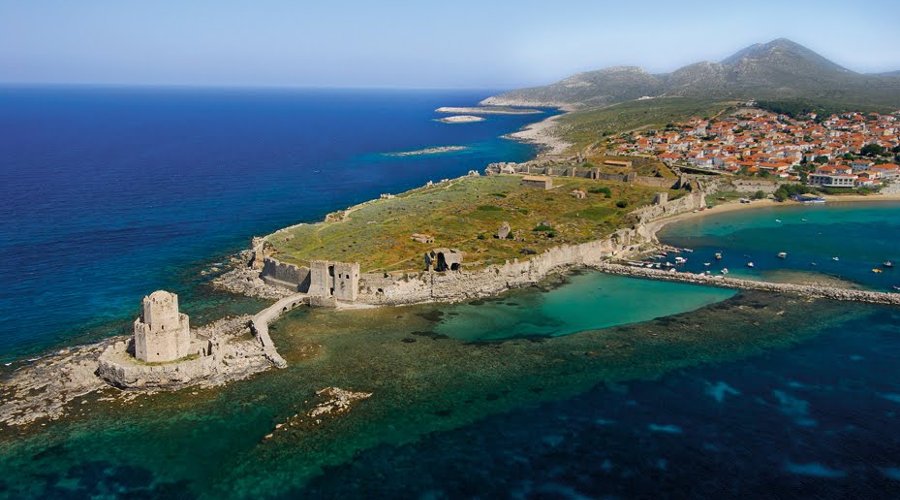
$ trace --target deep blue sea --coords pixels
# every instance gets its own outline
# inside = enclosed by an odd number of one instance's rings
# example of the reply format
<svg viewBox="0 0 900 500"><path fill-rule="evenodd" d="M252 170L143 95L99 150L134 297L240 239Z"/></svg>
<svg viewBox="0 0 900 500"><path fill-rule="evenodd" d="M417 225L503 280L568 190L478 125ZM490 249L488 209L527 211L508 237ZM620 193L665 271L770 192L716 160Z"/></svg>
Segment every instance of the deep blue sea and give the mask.
<svg viewBox="0 0 900 500"><path fill-rule="evenodd" d="M295 310L272 327L274 339L289 365L233 384L115 399L107 391L77 399L63 419L0 432L0 498L900 498L900 312L893 308L645 281L586 272L570 275L555 287L516 290L488 300L354 311ZM54 88L0 88L0 359L7 360L127 329L142 295L160 287L177 291L194 324L223 311L240 309L247 300L209 291L200 271L247 245L249 238L292 223L313 220L354 203L484 167L487 162L523 160L534 154L533 148L499 137L545 115L489 116L485 122L456 125L437 123L435 107L474 104L492 92ZM768 279L827 276L882 290L898 283L896 270L870 271L887 259L898 260L900 203L766 209L720 215L669 226L661 237L668 243L695 248L685 267L695 272L729 266L734 272ZM316 391L331 386L373 393L346 413L313 423L305 418L318 402ZM464 145L467 150L445 155L395 157L385 153Z"/></svg>
<svg viewBox="0 0 900 500"><path fill-rule="evenodd" d="M160 288L178 291L190 309L191 281L202 266L246 246L250 238L296 222L318 220L328 212L390 192L403 191L431 180L459 176L497 160L523 160L534 154L533 147L499 137L548 115L492 115L484 122L452 125L435 122L437 106L474 105L491 91L228 90L161 88L4 88L0 92L0 267L0 360L79 337L85 330L123 327L121 321L135 314L141 296ZM468 147L465 151L440 155L393 157L382 154L449 145Z"/></svg>

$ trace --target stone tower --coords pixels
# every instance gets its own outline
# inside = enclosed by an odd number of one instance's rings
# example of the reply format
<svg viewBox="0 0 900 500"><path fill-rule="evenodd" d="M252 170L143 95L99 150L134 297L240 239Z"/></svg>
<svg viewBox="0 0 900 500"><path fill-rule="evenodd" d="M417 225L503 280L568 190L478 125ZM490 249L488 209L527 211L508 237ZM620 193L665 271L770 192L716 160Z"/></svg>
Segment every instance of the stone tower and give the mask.
<svg viewBox="0 0 900 500"><path fill-rule="evenodd" d="M134 334L135 356L139 360L147 362L162 362L175 361L188 355L191 344L188 315L179 312L178 295L168 292L159 290L143 298L141 316L134 321Z"/></svg>

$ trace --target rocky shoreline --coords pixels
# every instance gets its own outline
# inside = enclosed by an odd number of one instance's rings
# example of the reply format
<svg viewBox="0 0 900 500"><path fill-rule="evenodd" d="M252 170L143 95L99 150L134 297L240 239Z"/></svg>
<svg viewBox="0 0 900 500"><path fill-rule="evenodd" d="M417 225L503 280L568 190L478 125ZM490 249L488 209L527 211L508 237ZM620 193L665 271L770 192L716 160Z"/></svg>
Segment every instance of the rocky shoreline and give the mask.
<svg viewBox="0 0 900 500"><path fill-rule="evenodd" d="M43 357L16 369L5 379L0 392L0 423L9 426L22 426L44 419L54 420L64 416L74 400L105 389L114 391L113 398L127 398L131 394L178 390L189 386L207 388L246 378L271 368L273 364L266 355L263 345L251 335L249 326L251 318L247 315L222 319L196 329L195 334L214 340L220 347L220 356L211 361L210 370L200 378L183 379L179 373L165 374L158 380L129 389L119 389L102 376L101 358L109 350L125 346L130 337L116 336L96 343L62 349L54 354Z"/></svg>

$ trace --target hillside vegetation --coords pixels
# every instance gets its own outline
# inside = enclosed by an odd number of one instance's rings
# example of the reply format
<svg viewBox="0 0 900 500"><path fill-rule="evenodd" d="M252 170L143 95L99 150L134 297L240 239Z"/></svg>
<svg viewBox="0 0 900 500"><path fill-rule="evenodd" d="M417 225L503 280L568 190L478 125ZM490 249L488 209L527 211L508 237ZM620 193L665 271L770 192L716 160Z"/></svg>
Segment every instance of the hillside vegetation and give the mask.
<svg viewBox="0 0 900 500"><path fill-rule="evenodd" d="M691 117L712 117L733 106L737 102L716 101L688 98L661 98L626 102L602 108L573 112L560 118L558 133L577 150L581 151L608 136L643 128L663 128L667 125L686 120Z"/></svg>
<svg viewBox="0 0 900 500"><path fill-rule="evenodd" d="M523 186L519 176L468 177L410 191L389 199L376 200L352 208L339 220L296 226L271 235L267 239L275 247L277 259L306 266L310 260L323 259L360 263L363 271L419 271L423 269L423 254L432 248L443 247L457 248L465 252L464 267L477 267L522 258L561 244L587 242L612 233L624 224L630 211L650 203L658 190L629 184L574 178L553 178L555 189L545 190ZM499 240L494 237L504 220L510 224L516 239ZM434 243L419 243L410 237L415 233L434 236ZM569 193L578 187L587 193L586 199L577 199ZM671 192L670 199L681 193Z"/></svg>
<svg viewBox="0 0 900 500"><path fill-rule="evenodd" d="M702 62L685 66L671 73L651 74L637 67L616 67L578 74L547 86L512 91L484 100L485 105L549 105L588 108L596 108L644 97L689 97L706 100L757 100L776 101L800 99L827 106L857 108L865 107L883 111L893 111L900 108L900 75L896 72L871 75L853 72L790 40L780 39L768 43L752 45L719 62Z"/></svg>

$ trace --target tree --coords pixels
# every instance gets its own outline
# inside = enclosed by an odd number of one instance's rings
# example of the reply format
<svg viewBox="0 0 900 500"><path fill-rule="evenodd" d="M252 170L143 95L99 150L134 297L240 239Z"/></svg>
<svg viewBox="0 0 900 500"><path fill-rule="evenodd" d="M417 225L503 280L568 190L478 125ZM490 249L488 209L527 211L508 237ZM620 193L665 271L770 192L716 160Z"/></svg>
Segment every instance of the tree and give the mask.
<svg viewBox="0 0 900 500"><path fill-rule="evenodd" d="M813 161L818 164L826 164L828 161L828 157L823 155L815 157Z"/></svg>
<svg viewBox="0 0 900 500"><path fill-rule="evenodd" d="M886 149L879 145L874 143L870 143L862 147L860 151L860 155L871 157L883 155Z"/></svg>
<svg viewBox="0 0 900 500"><path fill-rule="evenodd" d="M892 149L892 152L896 154L900 154L900 145L896 146Z"/></svg>

